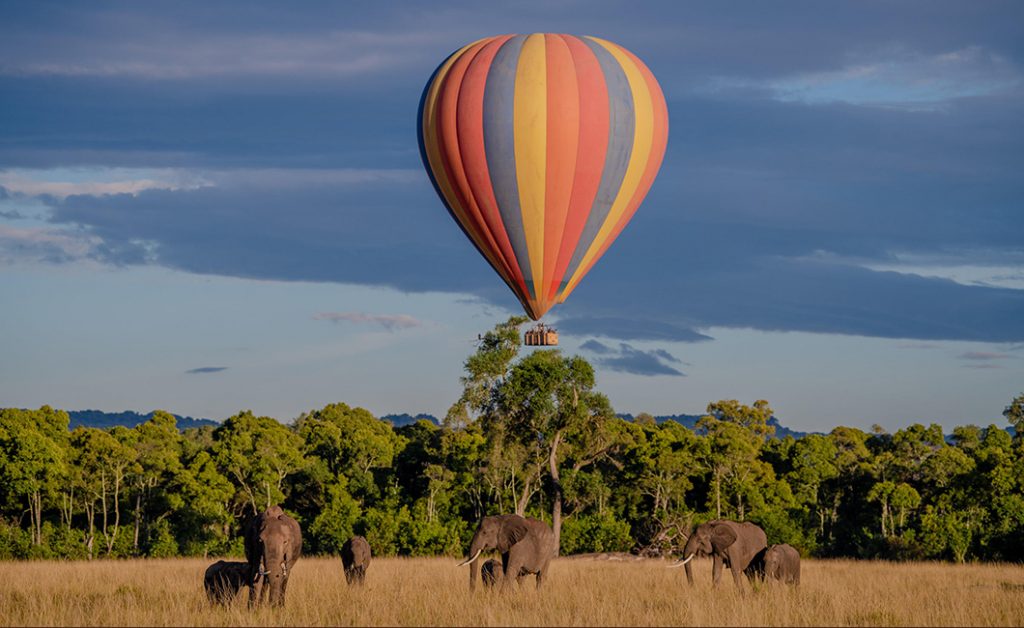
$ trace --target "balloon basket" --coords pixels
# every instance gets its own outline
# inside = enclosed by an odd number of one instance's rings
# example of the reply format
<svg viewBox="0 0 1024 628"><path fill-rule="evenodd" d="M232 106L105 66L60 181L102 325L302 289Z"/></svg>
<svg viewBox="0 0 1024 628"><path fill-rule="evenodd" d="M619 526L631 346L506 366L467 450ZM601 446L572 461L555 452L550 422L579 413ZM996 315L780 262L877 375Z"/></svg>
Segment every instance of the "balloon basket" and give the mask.
<svg viewBox="0 0 1024 628"><path fill-rule="evenodd" d="M524 344L527 346L558 346L558 334L556 329L549 327L542 323L538 324L524 333Z"/></svg>

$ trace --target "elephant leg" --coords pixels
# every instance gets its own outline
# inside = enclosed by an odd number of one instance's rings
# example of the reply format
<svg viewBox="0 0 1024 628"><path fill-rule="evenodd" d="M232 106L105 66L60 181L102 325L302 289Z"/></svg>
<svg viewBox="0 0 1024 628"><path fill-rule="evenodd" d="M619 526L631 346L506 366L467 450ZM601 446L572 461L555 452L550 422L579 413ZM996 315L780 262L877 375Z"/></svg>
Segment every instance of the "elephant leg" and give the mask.
<svg viewBox="0 0 1024 628"><path fill-rule="evenodd" d="M284 605L286 589L288 584L289 576L285 575L282 580L280 597L278 602L280 606Z"/></svg>
<svg viewBox="0 0 1024 628"><path fill-rule="evenodd" d="M717 586L720 582L722 575L723 562L721 558L716 554L713 558L713 585Z"/></svg>
<svg viewBox="0 0 1024 628"><path fill-rule="evenodd" d="M249 598L249 607L251 608L259 604L263 588L263 577L257 577L257 578L250 587Z"/></svg>
<svg viewBox="0 0 1024 628"><path fill-rule="evenodd" d="M517 583L521 583L521 573L523 565L522 559L510 556L504 571L504 575L502 579L502 585L501 589L503 592L507 591L514 576Z"/></svg>
<svg viewBox="0 0 1024 628"><path fill-rule="evenodd" d="M741 570L734 566L730 568L732 573L735 584L738 590L743 591L743 588L741 574Z"/></svg>

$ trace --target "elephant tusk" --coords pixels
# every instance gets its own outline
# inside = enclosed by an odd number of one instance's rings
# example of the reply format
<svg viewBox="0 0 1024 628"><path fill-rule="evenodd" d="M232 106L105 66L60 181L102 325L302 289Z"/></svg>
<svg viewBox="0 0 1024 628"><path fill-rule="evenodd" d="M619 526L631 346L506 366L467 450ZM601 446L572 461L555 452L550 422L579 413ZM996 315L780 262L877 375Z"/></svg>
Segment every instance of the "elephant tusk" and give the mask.
<svg viewBox="0 0 1024 628"><path fill-rule="evenodd" d="M458 565L456 565L460 567L472 562L475 561L478 556L482 553L483 549L484 548L480 548L473 556L473 557L469 558Z"/></svg>
<svg viewBox="0 0 1024 628"><path fill-rule="evenodd" d="M696 554L692 554L687 558L665 568L677 568L685 565L692 560L695 555Z"/></svg>

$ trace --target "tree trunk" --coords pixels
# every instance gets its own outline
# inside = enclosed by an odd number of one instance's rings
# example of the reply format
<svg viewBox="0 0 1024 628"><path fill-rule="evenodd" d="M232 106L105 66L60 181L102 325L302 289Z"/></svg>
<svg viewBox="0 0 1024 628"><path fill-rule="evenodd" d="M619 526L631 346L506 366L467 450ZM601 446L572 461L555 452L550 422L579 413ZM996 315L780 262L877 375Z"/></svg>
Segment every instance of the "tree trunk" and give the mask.
<svg viewBox="0 0 1024 628"><path fill-rule="evenodd" d="M520 516L524 516L529 499L532 494L530 490L530 481L525 481L523 485L523 490L520 498L516 500L516 514Z"/></svg>
<svg viewBox="0 0 1024 628"><path fill-rule="evenodd" d="M526 509L533 495L538 490L535 488L531 488L539 479L540 470L538 467L535 473L531 473L529 477L524 480L523 489L520 497L516 503L516 515L525 516Z"/></svg>
<svg viewBox="0 0 1024 628"><path fill-rule="evenodd" d="M140 489L136 496L133 538L133 548L137 554L139 547L139 542L141 522L142 504L142 493Z"/></svg>
<svg viewBox="0 0 1024 628"><path fill-rule="evenodd" d="M104 537L104 540L108 548L108 555L110 545L108 533L108 513L106 497L106 479L105 475L101 475L101 486L102 518L102 526L101 530Z"/></svg>
<svg viewBox="0 0 1024 628"><path fill-rule="evenodd" d="M72 487L68 494L61 493L61 512L62 520L69 531L72 527L72 523L74 503L74 490Z"/></svg>
<svg viewBox="0 0 1024 628"><path fill-rule="evenodd" d="M552 486L552 524L554 535L555 550L554 555L557 557L560 551L560 534L562 522L563 490L560 481L560 476L557 461L557 452L563 432L559 430L555 434L553 439L549 456L549 471L551 476Z"/></svg>
<svg viewBox="0 0 1024 628"><path fill-rule="evenodd" d="M36 522L36 508L35 499L37 492L34 492L26 495L29 507L31 535L33 545L40 545L38 529Z"/></svg>
<svg viewBox="0 0 1024 628"><path fill-rule="evenodd" d="M719 472L716 468L715 474L716 518L721 520L721 496L720 487L721 481Z"/></svg>
<svg viewBox="0 0 1024 628"><path fill-rule="evenodd" d="M87 501L85 504L85 509L89 525L88 530L88 534L86 538L86 545L89 561L94 557L93 553L95 537L95 501Z"/></svg>
<svg viewBox="0 0 1024 628"><path fill-rule="evenodd" d="M118 471L118 475L115 476L114 489L114 519L113 532L108 541L108 548L107 552L110 556L119 531L120 516L119 505L119 496L121 481L121 477Z"/></svg>

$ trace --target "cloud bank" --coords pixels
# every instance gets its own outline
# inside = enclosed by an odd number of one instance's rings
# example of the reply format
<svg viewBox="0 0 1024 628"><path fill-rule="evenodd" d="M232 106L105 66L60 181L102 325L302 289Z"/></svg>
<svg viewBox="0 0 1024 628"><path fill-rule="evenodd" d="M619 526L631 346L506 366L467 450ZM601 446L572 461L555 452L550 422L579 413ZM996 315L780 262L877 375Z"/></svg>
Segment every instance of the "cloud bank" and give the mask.
<svg viewBox="0 0 1024 628"><path fill-rule="evenodd" d="M611 370L646 376L666 375L677 376L682 376L686 375L669 364L682 364L682 361L663 349L656 349L649 351L640 350L626 343L621 343L616 347L611 347L591 338L583 343L580 348L596 356L595 363Z"/></svg>
<svg viewBox="0 0 1024 628"><path fill-rule="evenodd" d="M524 3L514 15L497 16L481 7L447 8L325 5L308 15L260 4L259 20L197 3L182 11L114 2L103 16L72 6L7 8L0 24L0 89L6 97L0 128L0 261L54 263L156 264L198 274L387 286L406 292L446 291L515 311L517 303L447 216L421 169L414 133L416 102L430 72L454 47L483 33L532 30L541 16L552 30L599 33L638 52L656 74L669 100L671 132L662 172L634 220L566 303L552 311L564 333L632 341L705 342L712 326L929 340L1024 341L1024 289L960 280L963 266L999 269L1000 276L1021 276L1023 135L1017 131L1024 113L1024 9L1014 3L976 7L955 3L812 7L789 5L745 4L746 30L719 9L654 2L635 8L622 20L621 4L596 2L582 17L574 7ZM624 368L676 370L665 357L620 348ZM18 224L26 198L46 206L46 223ZM132 176L96 175L101 170L136 169Z"/></svg>

